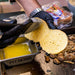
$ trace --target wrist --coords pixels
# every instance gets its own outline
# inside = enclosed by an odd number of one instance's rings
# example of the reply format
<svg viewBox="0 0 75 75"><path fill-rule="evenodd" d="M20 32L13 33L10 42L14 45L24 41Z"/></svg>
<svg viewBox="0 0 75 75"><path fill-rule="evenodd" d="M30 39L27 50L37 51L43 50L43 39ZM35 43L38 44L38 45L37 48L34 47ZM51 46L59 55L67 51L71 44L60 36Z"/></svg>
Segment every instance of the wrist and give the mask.
<svg viewBox="0 0 75 75"><path fill-rule="evenodd" d="M27 15L28 16L29 16L31 12L35 10L37 8L41 8L40 4L36 1L38 0L17 0L18 3L21 4L24 9L24 10Z"/></svg>
<svg viewBox="0 0 75 75"><path fill-rule="evenodd" d="M41 8L37 8L35 9L31 12L29 17L31 18L32 17L41 11L43 11L43 9Z"/></svg>

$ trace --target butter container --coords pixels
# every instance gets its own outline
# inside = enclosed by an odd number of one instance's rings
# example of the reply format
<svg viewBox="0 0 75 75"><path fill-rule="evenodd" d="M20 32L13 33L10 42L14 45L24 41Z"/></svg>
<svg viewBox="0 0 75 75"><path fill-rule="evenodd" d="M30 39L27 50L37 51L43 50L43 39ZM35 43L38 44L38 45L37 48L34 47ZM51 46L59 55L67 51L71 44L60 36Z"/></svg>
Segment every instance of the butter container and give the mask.
<svg viewBox="0 0 75 75"><path fill-rule="evenodd" d="M20 42L20 39L18 43L22 43L27 44L29 47L30 52L31 50L31 54L25 55L20 56L6 59L3 57L5 57L4 52L1 48L0 51L0 62L3 63L8 66L13 66L26 63L30 62L34 59L35 55L39 53L38 46L37 48L36 43L31 43L31 41L27 39L22 40ZM17 24L21 24L25 22L28 18L26 14L23 12L13 12L15 13L10 13L0 14L1 17L0 18L4 20L5 19L12 19L10 20L15 19L17 20ZM25 37L23 34L18 37ZM1 32L0 35L2 34ZM17 44L17 43L13 43L16 44Z"/></svg>
<svg viewBox="0 0 75 75"><path fill-rule="evenodd" d="M38 46L37 48L36 43L32 43L30 40L26 39L23 44L27 44L29 46L29 50L31 53L31 54L19 56L6 59L5 58L4 50L2 48L0 51L0 62L3 63L8 66L12 66L21 64L31 62L35 56L35 55L39 53Z"/></svg>
<svg viewBox="0 0 75 75"><path fill-rule="evenodd" d="M68 7L71 11L72 12L73 12L74 17L75 15L75 0L66 0L68 5Z"/></svg>

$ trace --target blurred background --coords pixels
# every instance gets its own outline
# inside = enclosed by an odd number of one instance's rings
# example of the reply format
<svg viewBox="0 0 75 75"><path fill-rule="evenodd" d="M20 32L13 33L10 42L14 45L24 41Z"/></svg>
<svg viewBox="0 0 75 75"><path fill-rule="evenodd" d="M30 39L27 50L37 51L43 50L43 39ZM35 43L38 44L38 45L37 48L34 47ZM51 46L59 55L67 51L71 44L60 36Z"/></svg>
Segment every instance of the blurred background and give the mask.
<svg viewBox="0 0 75 75"><path fill-rule="evenodd" d="M10 0L0 0L0 13L7 13L12 12L23 11L23 10L15 1L15 0L11 0L11 1L10 3ZM58 1L64 6L67 6L67 4L66 0L36 0L41 4L39 5L43 5L51 2ZM14 1L13 4L12 1Z"/></svg>

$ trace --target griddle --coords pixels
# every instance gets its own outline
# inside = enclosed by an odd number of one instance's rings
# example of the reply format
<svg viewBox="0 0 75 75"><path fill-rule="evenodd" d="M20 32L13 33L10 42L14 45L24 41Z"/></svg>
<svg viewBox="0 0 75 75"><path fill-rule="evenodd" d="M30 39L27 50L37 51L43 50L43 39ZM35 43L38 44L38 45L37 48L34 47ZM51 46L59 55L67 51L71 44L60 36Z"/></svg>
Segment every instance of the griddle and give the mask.
<svg viewBox="0 0 75 75"><path fill-rule="evenodd" d="M17 16L18 15L25 14L25 12L21 11L17 12L7 13L4 13L0 14L0 18L1 20L4 19L8 18L12 16ZM63 29L61 30L68 34L75 34L75 16L73 16L73 19L72 26L66 29Z"/></svg>
<svg viewBox="0 0 75 75"><path fill-rule="evenodd" d="M21 14L25 14L25 12L21 11L17 12L13 12L9 13L2 13L0 14L0 18L1 20L7 18L11 17L12 16L16 16Z"/></svg>

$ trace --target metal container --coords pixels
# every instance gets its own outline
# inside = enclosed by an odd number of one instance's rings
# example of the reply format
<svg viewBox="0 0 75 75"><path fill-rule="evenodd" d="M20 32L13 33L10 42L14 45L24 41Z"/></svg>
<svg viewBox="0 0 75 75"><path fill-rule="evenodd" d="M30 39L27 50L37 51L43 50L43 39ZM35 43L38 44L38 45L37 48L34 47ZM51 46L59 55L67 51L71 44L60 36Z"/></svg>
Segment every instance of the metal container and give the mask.
<svg viewBox="0 0 75 75"><path fill-rule="evenodd" d="M4 59L0 60L1 63L3 63L8 66L12 66L21 64L31 62L35 56L35 55L39 53L38 46L37 48L36 43L32 43L32 42L26 39L24 43L25 45L26 43L29 47L30 52L31 50L31 54L26 55L12 58L6 59ZM4 58L4 53L3 50L0 50L0 54L2 54Z"/></svg>
<svg viewBox="0 0 75 75"><path fill-rule="evenodd" d="M0 60L1 63L3 63L8 66L12 66L21 64L31 62L35 56L35 55L39 53L38 47L36 46L36 42L35 44L31 44L31 42L30 41L26 39L25 44L26 42L29 46L32 53L32 54L21 56L9 59L6 59ZM15 12L17 13L12 13L4 14L0 14L1 18L0 16L0 19L4 19L9 17L12 16L23 14L25 13L23 12ZM68 34L72 34L70 33L75 34L75 23L74 20L72 24L74 27L65 29L62 30ZM0 52L2 52L4 51L2 50L0 50ZM1 54L3 53L0 53Z"/></svg>
<svg viewBox="0 0 75 75"><path fill-rule="evenodd" d="M1 60L0 58L0 62L3 63L8 66L12 66L21 64L30 62L34 59L35 55L39 53L38 47L36 46L36 42L35 44L31 44L30 40L27 39L23 42L27 44L28 44L29 48L30 48L31 54L17 57L12 58L8 59L5 59ZM0 14L0 17L1 15L0 19L10 19L8 18L13 16L12 20L13 19L17 17L18 17L18 15L24 14L26 13L22 12L12 12L14 13L10 13ZM25 15L24 16L22 15L22 17L20 17L22 21L23 19L25 21L27 18L27 16ZM3 54L3 50L0 50L0 54ZM17 20L18 22L20 21L18 20ZM25 36L20 36L23 37Z"/></svg>
<svg viewBox="0 0 75 75"><path fill-rule="evenodd" d="M68 4L68 7L71 11L71 13L72 11L75 17L75 6L72 5L69 1L70 0L66 0Z"/></svg>

